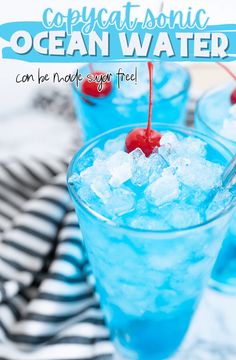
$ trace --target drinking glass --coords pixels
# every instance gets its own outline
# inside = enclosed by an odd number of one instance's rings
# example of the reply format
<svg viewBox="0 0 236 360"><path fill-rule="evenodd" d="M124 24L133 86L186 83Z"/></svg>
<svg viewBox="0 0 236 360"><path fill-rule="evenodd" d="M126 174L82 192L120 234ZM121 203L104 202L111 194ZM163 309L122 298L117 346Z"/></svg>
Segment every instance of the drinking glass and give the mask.
<svg viewBox="0 0 236 360"><path fill-rule="evenodd" d="M195 115L195 127L200 131L216 139L223 144L234 154L236 154L236 142L219 134L220 129L222 128L223 122L227 115L229 109L231 105L230 100L230 95L235 87L235 83L230 83L206 92L200 99L198 103ZM217 290L230 293L236 293L236 213L235 213L228 232L225 239L220 253L218 257L212 273L212 278L211 285Z"/></svg>
<svg viewBox="0 0 236 360"><path fill-rule="evenodd" d="M148 72L146 68L146 63L109 63L97 64L93 64L94 71L102 71L113 74L113 90L109 95L103 98L96 98L87 96L81 92L81 87L78 88L73 84L73 94L75 109L84 142L104 132L117 127L134 123L146 121L149 101L149 83ZM190 80L189 72L184 68L179 65L171 63L160 63L156 62L154 66L153 101L153 120L159 122L174 123L184 125L186 117L186 110ZM137 83L124 81L118 90L117 84L116 73L120 67L126 73L133 73L137 67L138 78ZM84 66L80 71L84 78L91 72L88 66Z"/></svg>
<svg viewBox="0 0 236 360"><path fill-rule="evenodd" d="M233 210L232 203L214 218L199 225L180 230L156 231L142 230L121 225L117 222L108 219L90 208L79 196L73 181L69 180L73 174L77 173L80 166L91 165L91 154L95 147L103 147L107 140L112 139L131 130L131 126L119 128L105 133L89 142L74 156L68 171L68 188L76 210L88 255L96 281L96 288L110 333L119 354L126 359L153 360L166 359L176 352L186 333L203 291L208 282L212 268L228 228ZM193 130L172 125L158 124L153 124L153 128L162 131L171 131L180 136L196 136L207 143L208 159L226 165L231 157L230 152L221 144L209 137ZM143 124L138 124L137 127L143 127Z"/></svg>

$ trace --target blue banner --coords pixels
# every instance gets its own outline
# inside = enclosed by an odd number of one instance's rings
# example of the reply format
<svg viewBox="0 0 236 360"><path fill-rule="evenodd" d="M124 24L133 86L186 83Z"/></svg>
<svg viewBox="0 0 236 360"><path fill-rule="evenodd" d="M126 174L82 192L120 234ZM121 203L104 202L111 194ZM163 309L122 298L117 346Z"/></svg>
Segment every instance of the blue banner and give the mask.
<svg viewBox="0 0 236 360"><path fill-rule="evenodd" d="M170 22L171 16L154 17L152 13L147 12L143 22L138 22L136 18L131 21L130 12L123 22L117 22L119 13L110 16L107 22L102 21L101 15L86 23L80 13L70 10L66 17L59 13L52 17L53 9L46 9L43 15L43 21L17 22L6 23L0 26L0 37L9 43L3 48L2 55L3 59L15 59L30 62L38 62L51 63L60 62L75 63L79 62L126 61L160 61L202 61L206 62L225 61L233 61L236 57L236 24L214 25L208 25L209 19L202 8L193 22L188 21L184 24L180 12L172 19L179 19L183 22L179 24L174 21ZM102 9L104 14L107 9Z"/></svg>

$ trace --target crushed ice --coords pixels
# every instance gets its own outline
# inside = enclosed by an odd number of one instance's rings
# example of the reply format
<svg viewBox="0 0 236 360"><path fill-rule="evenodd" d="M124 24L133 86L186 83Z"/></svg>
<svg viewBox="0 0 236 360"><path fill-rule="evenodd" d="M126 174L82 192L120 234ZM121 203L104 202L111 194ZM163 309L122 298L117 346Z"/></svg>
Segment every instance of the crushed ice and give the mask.
<svg viewBox="0 0 236 360"><path fill-rule="evenodd" d="M171 132L165 132L162 137L160 148L155 150L151 156L147 158L141 149L137 149L129 154L124 151L125 134L121 134L118 138L107 141L103 149L93 148L93 160L89 166L78 174L74 174L72 178L80 197L98 212L113 217L122 217L123 224L140 228L149 229L183 228L196 225L201 222L201 212L199 208L209 192L220 185L220 181L223 169L219 164L211 162L206 159L206 144L198 138L192 137L179 138ZM230 201L230 194L224 194L220 197L216 198L214 202L205 213L208 219L221 210L226 201Z"/></svg>

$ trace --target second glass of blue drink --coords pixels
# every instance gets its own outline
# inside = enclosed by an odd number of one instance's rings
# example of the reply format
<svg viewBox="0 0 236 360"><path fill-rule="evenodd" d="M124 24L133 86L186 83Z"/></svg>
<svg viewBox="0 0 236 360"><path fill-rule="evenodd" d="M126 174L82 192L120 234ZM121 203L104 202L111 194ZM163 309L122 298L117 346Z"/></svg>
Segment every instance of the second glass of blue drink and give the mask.
<svg viewBox="0 0 236 360"><path fill-rule="evenodd" d="M235 103L232 95L236 88L235 82L232 82L206 92L199 100L195 116L195 125L198 130L216 139L223 144L232 152L232 156L236 154L236 96L235 99ZM236 213L233 218L228 232L212 273L212 280L211 285L218 290L230 293L236 293Z"/></svg>
<svg viewBox="0 0 236 360"><path fill-rule="evenodd" d="M148 108L148 102L149 90L148 77L145 63L105 63L101 64L94 63L92 66L94 71L100 71L113 74L112 81L112 92L103 97L98 97L88 96L82 92L81 86L78 88L73 85L73 94L76 113L82 133L83 140L86 141L108 130L116 127L134 123L146 121L146 116ZM183 125L186 118L186 108L190 83L190 77L188 71L184 68L176 64L170 63L160 63L156 62L154 68L154 75L153 90L154 100L153 117L154 121L173 123ZM137 83L123 81L119 90L117 87L117 80L116 73L120 67L124 73L134 74L136 67L138 76ZM84 66L80 70L84 78L90 73L92 69L88 66Z"/></svg>

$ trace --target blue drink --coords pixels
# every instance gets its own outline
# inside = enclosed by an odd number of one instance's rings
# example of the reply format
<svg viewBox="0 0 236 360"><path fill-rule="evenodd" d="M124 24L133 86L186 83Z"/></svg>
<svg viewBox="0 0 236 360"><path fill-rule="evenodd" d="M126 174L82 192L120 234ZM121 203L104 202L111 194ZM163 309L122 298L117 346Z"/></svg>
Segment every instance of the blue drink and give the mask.
<svg viewBox="0 0 236 360"><path fill-rule="evenodd" d="M199 101L196 113L195 120L197 129L216 139L227 147L234 155L236 152L236 105L232 105L230 101L230 96L235 87L235 83L233 82L226 85L207 92ZM216 289L233 293L236 293L236 214L232 221L221 251L214 268L212 275L213 280L212 284Z"/></svg>
<svg viewBox="0 0 236 360"><path fill-rule="evenodd" d="M185 335L211 271L232 215L232 194L221 194L225 204L215 198L212 204L207 203L207 194L219 181L222 169L231 158L231 154L219 143L203 135L191 130L166 125L154 124L154 128L163 133L171 129L175 134L168 132L161 138L161 147L147 159L138 148L129 154L124 152L124 139L131 127L124 127L106 133L90 142L75 155L68 172L68 187L76 209L88 254L96 280L96 285L100 300L111 335L117 349L125 359L154 360L164 359L176 352ZM195 176L188 176L187 167Z"/></svg>
<svg viewBox="0 0 236 360"><path fill-rule="evenodd" d="M88 140L104 132L116 127L146 121L148 108L149 86L149 81L148 74L145 67L147 63L134 63L106 64L93 64L95 69L115 74L121 67L125 73L133 73L136 66L138 73L138 83L132 82L123 82L120 89L117 88L116 77L113 77L113 92L104 98L88 97L81 93L81 88L77 88L73 85L73 91L76 114L78 118L84 140ZM153 90L154 94L153 103L153 121L184 124L186 113L186 106L188 98L188 92L190 83L190 79L188 71L180 66L175 64L163 63L155 63ZM85 66L80 71L85 78L90 71L89 67ZM107 116L109 113L109 122Z"/></svg>

